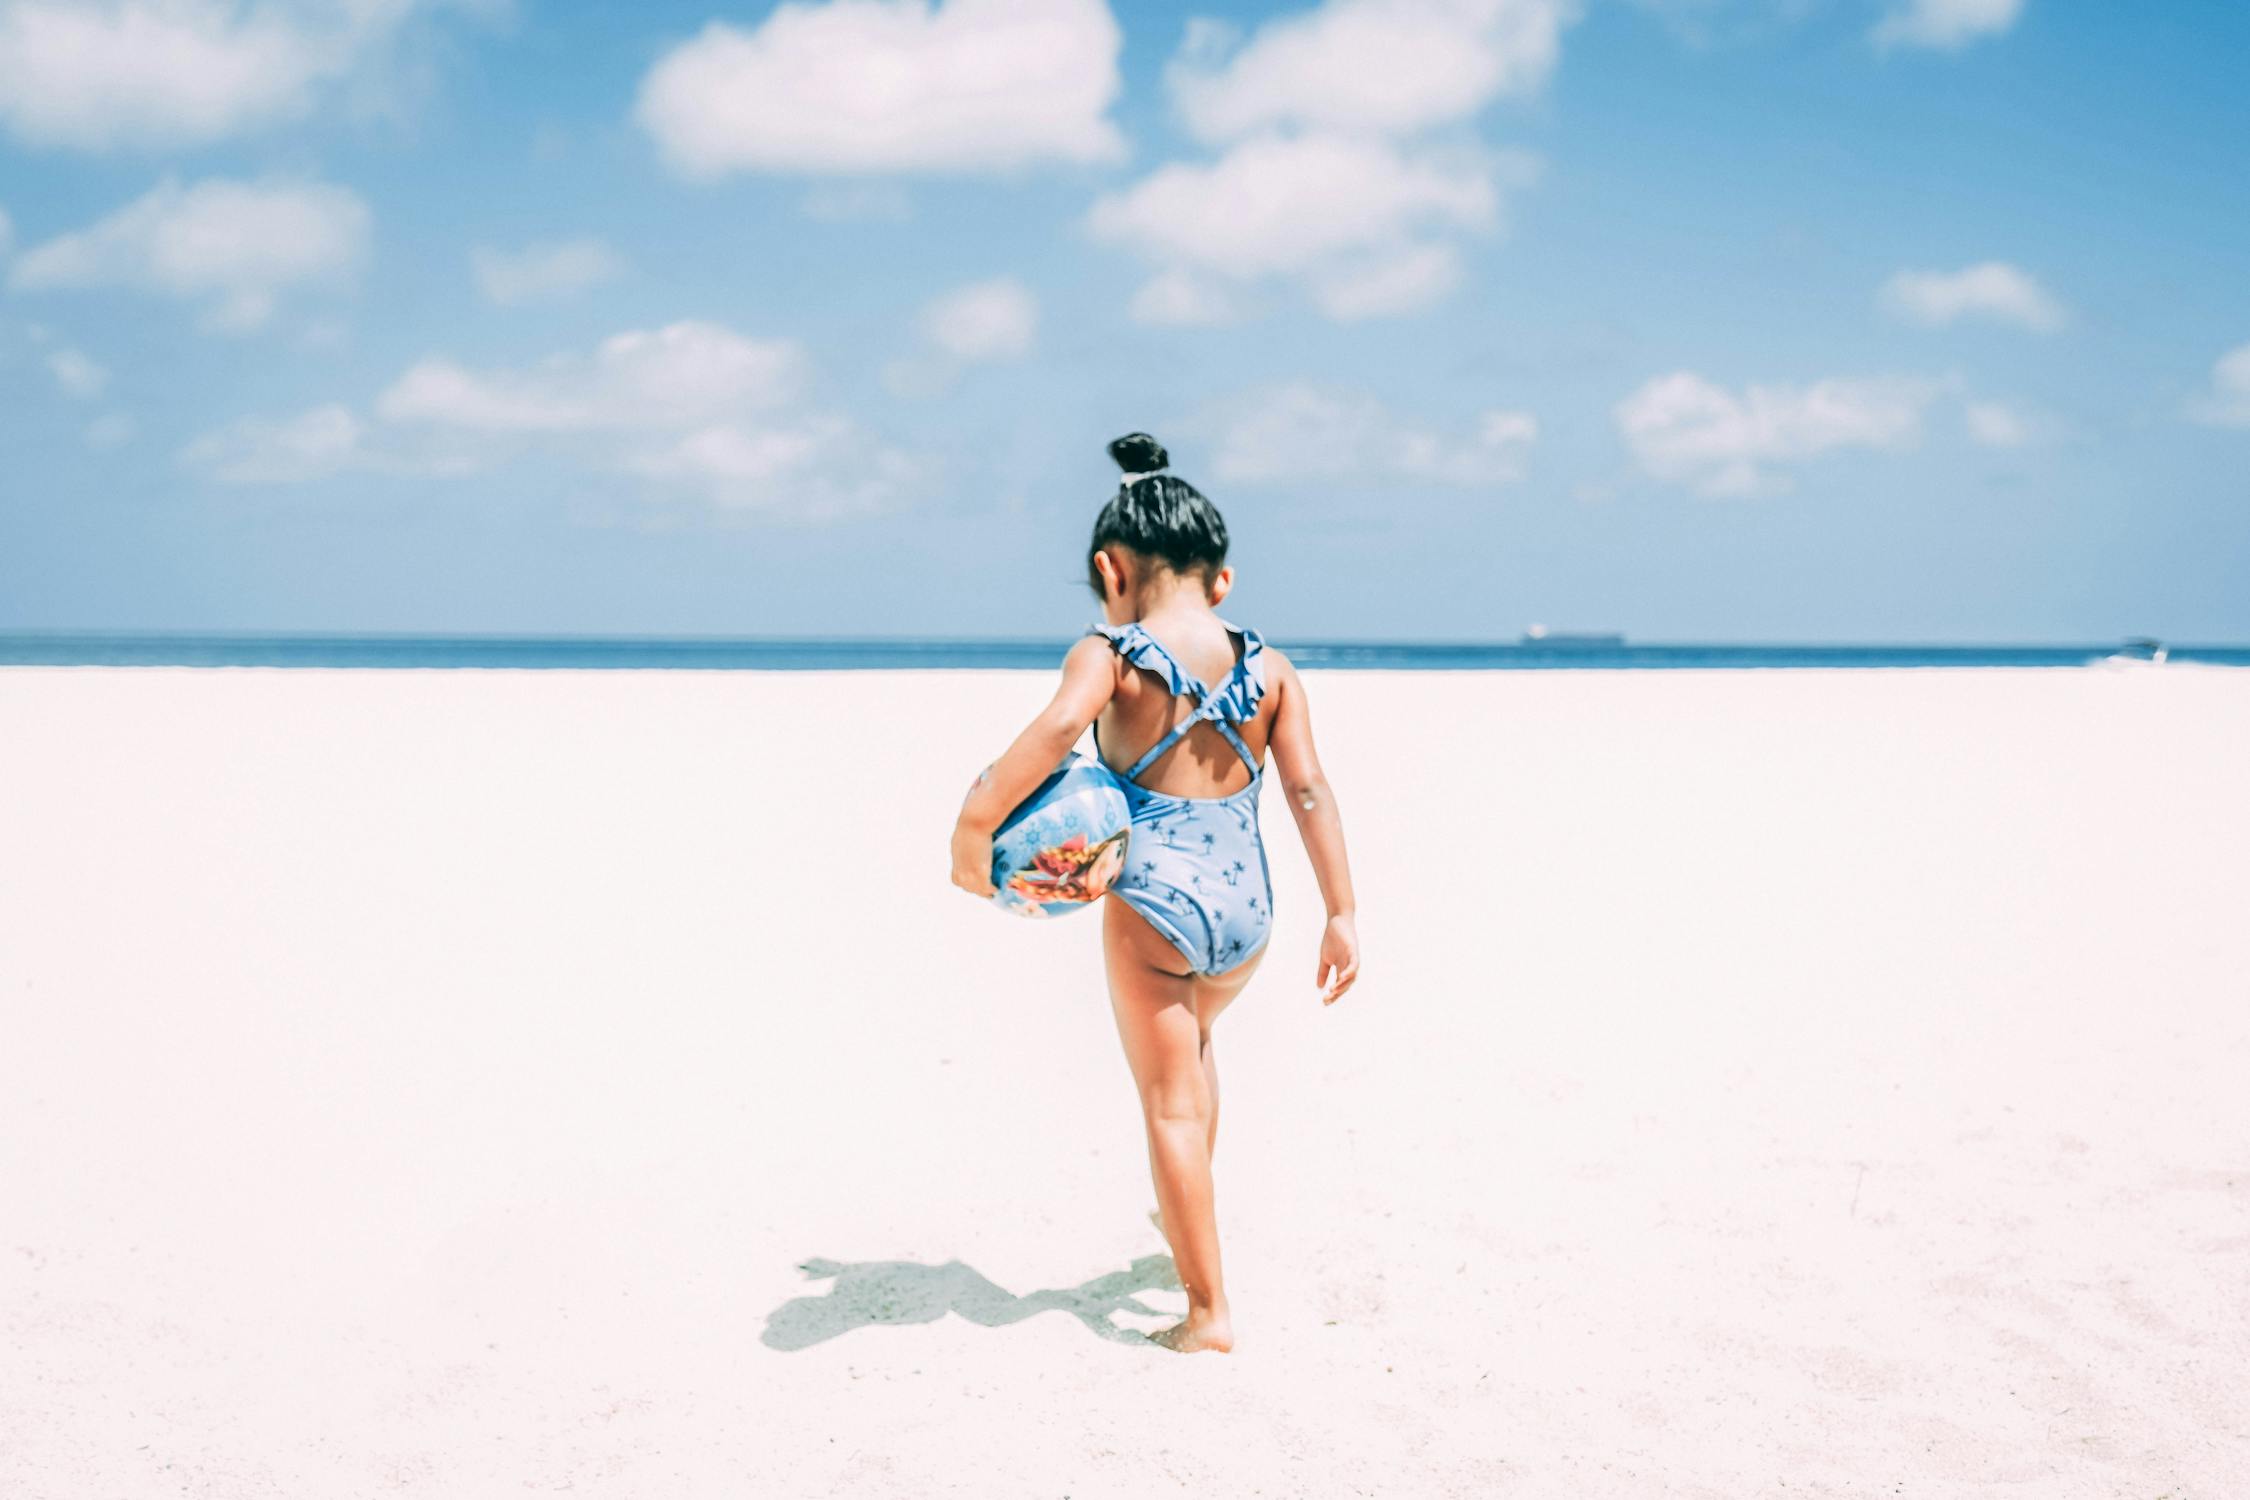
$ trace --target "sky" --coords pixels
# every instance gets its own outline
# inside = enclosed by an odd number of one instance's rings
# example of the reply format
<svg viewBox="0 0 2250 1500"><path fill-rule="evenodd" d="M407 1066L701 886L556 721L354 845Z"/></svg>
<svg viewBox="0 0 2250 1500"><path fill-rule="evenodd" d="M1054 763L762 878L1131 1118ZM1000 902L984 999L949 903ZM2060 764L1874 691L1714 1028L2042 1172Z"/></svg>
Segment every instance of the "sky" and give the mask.
<svg viewBox="0 0 2250 1500"><path fill-rule="evenodd" d="M1118 482L1105 442L1149 430L1228 519L1239 582L1220 612L1277 640L1510 640L1532 623L1664 641L2250 642L2250 6L2223 0L1327 0L1311 5L1015 0L592 4L590 0L0 0L0 629L1068 637L1099 613L1082 580L1092 519Z"/></svg>

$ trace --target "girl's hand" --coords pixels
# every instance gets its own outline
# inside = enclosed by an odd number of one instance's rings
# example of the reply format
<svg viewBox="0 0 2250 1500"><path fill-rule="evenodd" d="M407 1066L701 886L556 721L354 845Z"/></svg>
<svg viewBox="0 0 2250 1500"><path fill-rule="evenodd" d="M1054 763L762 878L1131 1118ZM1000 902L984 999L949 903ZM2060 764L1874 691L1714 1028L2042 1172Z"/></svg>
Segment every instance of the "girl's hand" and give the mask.
<svg viewBox="0 0 2250 1500"><path fill-rule="evenodd" d="M997 893L991 878L993 843L991 834L958 822L951 839L951 884L973 895L989 898Z"/></svg>
<svg viewBox="0 0 2250 1500"><path fill-rule="evenodd" d="M1331 1004L1349 990L1355 981L1359 967L1359 944L1353 917L1347 913L1329 917L1323 934L1316 973L1316 984L1322 988L1322 1004Z"/></svg>

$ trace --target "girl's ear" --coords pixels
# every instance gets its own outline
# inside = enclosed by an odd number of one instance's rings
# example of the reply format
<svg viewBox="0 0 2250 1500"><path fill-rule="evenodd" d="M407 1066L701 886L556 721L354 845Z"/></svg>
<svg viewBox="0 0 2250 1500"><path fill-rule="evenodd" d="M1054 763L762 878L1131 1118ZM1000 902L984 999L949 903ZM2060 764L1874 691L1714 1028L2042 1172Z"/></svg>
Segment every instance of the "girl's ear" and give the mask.
<svg viewBox="0 0 2250 1500"><path fill-rule="evenodd" d="M1112 599L1121 599L1125 591L1125 584L1116 559L1111 550L1105 547L1096 551L1094 555L1094 565L1104 580L1106 597Z"/></svg>
<svg viewBox="0 0 2250 1500"><path fill-rule="evenodd" d="M1209 602L1214 609L1222 602L1230 591L1234 580L1234 571L1230 564L1221 567L1211 580L1209 592Z"/></svg>

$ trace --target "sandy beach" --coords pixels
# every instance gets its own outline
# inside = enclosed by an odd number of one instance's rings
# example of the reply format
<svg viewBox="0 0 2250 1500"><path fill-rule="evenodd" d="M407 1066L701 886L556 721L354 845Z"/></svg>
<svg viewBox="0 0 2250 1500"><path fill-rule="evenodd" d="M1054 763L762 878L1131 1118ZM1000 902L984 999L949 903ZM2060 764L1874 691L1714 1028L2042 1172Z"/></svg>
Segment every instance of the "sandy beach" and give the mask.
<svg viewBox="0 0 2250 1500"><path fill-rule="evenodd" d="M1048 674L12 669L0 674L0 1487L9 1500L565 1493L586 1497L1670 1496L2237 1497L2250 1493L2250 673L2171 667L2042 671L1307 673L1362 901L1365 977L1331 1010L1314 995L1318 896L1278 793L1264 803L1279 919L1263 974L1219 1026L1218 1211L1239 1348L1180 1358L1139 1339L1183 1308L1156 1230L1138 1110L1101 983L1097 922L1009 920L946 884L946 836L963 788L1046 697Z"/></svg>

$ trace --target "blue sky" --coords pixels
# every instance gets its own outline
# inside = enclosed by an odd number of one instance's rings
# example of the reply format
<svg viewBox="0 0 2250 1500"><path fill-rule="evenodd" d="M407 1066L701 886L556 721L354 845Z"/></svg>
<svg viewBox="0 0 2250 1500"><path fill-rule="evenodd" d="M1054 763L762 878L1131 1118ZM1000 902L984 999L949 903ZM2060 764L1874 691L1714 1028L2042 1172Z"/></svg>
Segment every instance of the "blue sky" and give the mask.
<svg viewBox="0 0 2250 1500"><path fill-rule="evenodd" d="M2202 0L2143 8L2038 0L1338 0L1298 7L1019 0L734 6L459 0L0 0L0 627L1066 636L1094 613L1078 579L1091 518L1116 481L1103 442L1150 429L1230 519L1241 583L1226 612L1279 638L1510 639L1530 621L1677 640L2250 640L2250 90L2250 6Z"/></svg>

